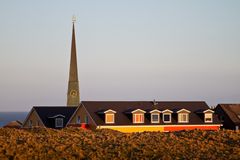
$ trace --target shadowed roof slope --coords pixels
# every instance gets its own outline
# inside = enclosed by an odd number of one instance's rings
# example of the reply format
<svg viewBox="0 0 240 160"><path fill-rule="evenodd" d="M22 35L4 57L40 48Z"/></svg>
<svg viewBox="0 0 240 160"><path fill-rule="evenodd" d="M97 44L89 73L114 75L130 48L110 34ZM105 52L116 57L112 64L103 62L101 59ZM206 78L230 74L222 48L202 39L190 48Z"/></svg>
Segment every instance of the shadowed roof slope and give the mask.
<svg viewBox="0 0 240 160"><path fill-rule="evenodd" d="M86 109L98 126L99 125L108 125L104 123L104 118L99 114L106 110L111 109L115 111L116 111L115 118L115 124L113 125L132 125L131 112L132 111L138 109L140 109L146 111L146 115L151 113L148 113L152 110L157 109L161 111L168 109L172 111L173 111L173 115L176 115L176 112L182 109L186 109L190 111L190 116L189 120L190 120L188 124L202 124L204 123L203 118L201 118L199 113L199 109L204 110L206 110L210 108L208 106L205 102L201 101L196 101L192 102L188 101L164 101L166 102L162 101L155 102L155 106L152 101L82 101L82 104ZM151 125L150 118L145 118L144 124L148 124ZM178 123L177 123L177 119L173 116L171 125L172 124L180 124ZM218 119L214 115L213 123L219 123ZM163 124L162 121L161 124Z"/></svg>
<svg viewBox="0 0 240 160"><path fill-rule="evenodd" d="M240 124L240 104L219 104L219 105L231 119L235 124Z"/></svg>
<svg viewBox="0 0 240 160"><path fill-rule="evenodd" d="M55 126L52 126L51 122L49 120L50 118L58 115L62 115L64 116L64 120L63 127L65 127L67 123L77 108L78 107L68 107L64 106L58 107L45 107L47 106L43 107L37 106L38 107L33 107L46 127L54 128L53 127Z"/></svg>

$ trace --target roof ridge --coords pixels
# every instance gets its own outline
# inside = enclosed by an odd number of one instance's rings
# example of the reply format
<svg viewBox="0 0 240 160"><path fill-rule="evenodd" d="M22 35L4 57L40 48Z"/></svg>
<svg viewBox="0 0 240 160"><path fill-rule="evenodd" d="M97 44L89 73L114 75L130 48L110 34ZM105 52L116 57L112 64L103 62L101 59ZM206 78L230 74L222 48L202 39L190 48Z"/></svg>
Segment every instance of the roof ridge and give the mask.
<svg viewBox="0 0 240 160"><path fill-rule="evenodd" d="M59 108L57 107L66 108L75 108L79 106L33 106L33 108Z"/></svg>
<svg viewBox="0 0 240 160"><path fill-rule="evenodd" d="M116 100L104 101L105 100L101 101L103 100L97 101L93 100L95 101L81 101L81 103L86 102L154 102L153 100L151 101L141 101L127 100L128 101L121 100L117 101L119 100ZM177 102L201 102L201 103L206 101L155 101L156 102L166 102L164 103L168 102L172 102L170 103Z"/></svg>
<svg viewBox="0 0 240 160"><path fill-rule="evenodd" d="M221 103L218 105L240 105L240 103Z"/></svg>

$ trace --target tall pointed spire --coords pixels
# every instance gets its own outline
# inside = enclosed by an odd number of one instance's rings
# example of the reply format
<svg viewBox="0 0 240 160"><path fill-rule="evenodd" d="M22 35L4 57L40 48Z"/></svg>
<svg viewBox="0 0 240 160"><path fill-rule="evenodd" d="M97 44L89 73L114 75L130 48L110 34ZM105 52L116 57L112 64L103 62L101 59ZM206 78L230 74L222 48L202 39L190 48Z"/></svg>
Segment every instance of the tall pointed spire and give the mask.
<svg viewBox="0 0 240 160"><path fill-rule="evenodd" d="M72 35L71 54L70 64L69 79L68 85L67 102L67 106L78 106L80 102L79 85L78 78L77 61L77 57L75 37L75 31L74 24L76 20L74 16L73 18L73 22Z"/></svg>

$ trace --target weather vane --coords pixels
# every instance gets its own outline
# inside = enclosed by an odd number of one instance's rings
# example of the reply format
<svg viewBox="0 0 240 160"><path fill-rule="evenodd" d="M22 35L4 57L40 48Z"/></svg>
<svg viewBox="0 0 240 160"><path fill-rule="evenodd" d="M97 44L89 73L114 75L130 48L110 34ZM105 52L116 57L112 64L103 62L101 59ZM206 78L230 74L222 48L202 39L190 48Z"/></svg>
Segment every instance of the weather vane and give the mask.
<svg viewBox="0 0 240 160"><path fill-rule="evenodd" d="M76 16L73 15L72 18L72 22L75 23L76 21Z"/></svg>

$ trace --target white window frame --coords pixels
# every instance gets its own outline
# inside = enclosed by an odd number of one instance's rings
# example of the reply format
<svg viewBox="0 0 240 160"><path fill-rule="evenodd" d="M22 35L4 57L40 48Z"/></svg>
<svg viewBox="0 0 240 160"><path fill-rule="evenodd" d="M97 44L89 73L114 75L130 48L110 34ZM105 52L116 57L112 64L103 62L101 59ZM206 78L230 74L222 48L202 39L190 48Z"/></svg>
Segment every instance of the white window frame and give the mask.
<svg viewBox="0 0 240 160"><path fill-rule="evenodd" d="M166 123L171 123L171 118L172 120L171 116L171 113L163 113L163 122ZM164 117L165 115L169 115L169 121L166 121Z"/></svg>
<svg viewBox="0 0 240 160"><path fill-rule="evenodd" d="M113 113L106 113L105 116L105 123L107 124L111 124L115 123L115 114ZM109 122L111 121L107 122L107 116L113 116L113 121Z"/></svg>
<svg viewBox="0 0 240 160"><path fill-rule="evenodd" d="M63 127L63 118L55 118L55 127ZM60 124L57 123L60 122Z"/></svg>
<svg viewBox="0 0 240 160"><path fill-rule="evenodd" d="M159 123L160 121L160 117L159 113L151 113L151 123ZM158 116L158 120L156 121L153 120L153 116L155 115Z"/></svg>
<svg viewBox="0 0 240 160"><path fill-rule="evenodd" d="M133 116L133 123L138 123L136 124L141 123L139 124L144 123L144 118L145 120L144 113L134 113ZM136 122L136 115L142 115L143 117L142 122Z"/></svg>
<svg viewBox="0 0 240 160"><path fill-rule="evenodd" d="M104 112L105 114L109 112L115 113L117 112L111 109L109 109Z"/></svg>
<svg viewBox="0 0 240 160"><path fill-rule="evenodd" d="M81 117L78 115L76 119L76 124L81 124Z"/></svg>
<svg viewBox="0 0 240 160"><path fill-rule="evenodd" d="M213 121L213 114L211 113L205 113L204 115L204 119L205 123L212 123ZM207 118L206 115L211 115L211 121L207 121L206 118ZM209 118L209 117L208 116L208 118Z"/></svg>
<svg viewBox="0 0 240 160"><path fill-rule="evenodd" d="M141 109L136 109L130 113L135 114L136 112L140 112L145 113L147 112Z"/></svg>
<svg viewBox="0 0 240 160"><path fill-rule="evenodd" d="M183 108L184 109L182 109L176 112L179 113L187 113L185 112L190 113L192 112L188 110Z"/></svg>
<svg viewBox="0 0 240 160"><path fill-rule="evenodd" d="M189 123L189 113L178 113L178 123ZM180 117L184 115L186 115L186 121L182 120Z"/></svg>

